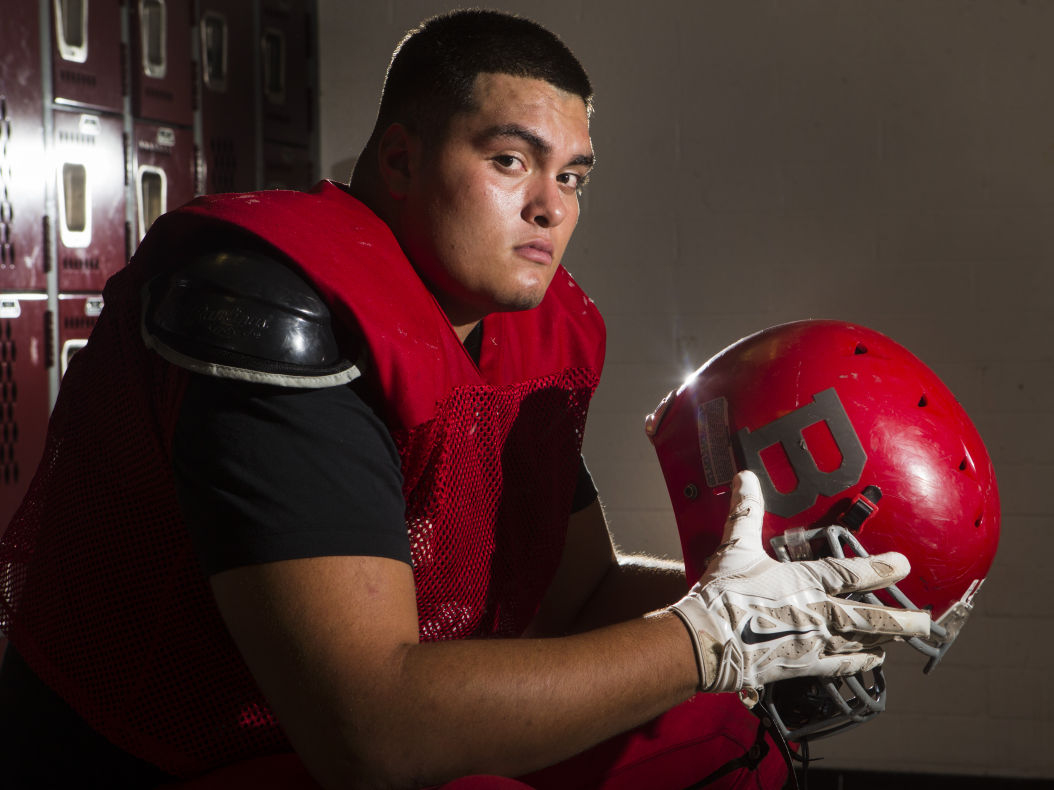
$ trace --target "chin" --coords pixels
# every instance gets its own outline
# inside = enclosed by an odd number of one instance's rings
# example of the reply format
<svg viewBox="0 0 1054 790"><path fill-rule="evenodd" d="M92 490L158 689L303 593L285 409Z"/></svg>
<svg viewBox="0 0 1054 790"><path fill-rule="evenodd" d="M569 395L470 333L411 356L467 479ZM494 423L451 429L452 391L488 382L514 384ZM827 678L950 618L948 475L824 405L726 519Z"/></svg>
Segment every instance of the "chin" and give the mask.
<svg viewBox="0 0 1054 790"><path fill-rule="evenodd" d="M523 291L512 295L508 298L501 301L501 310L507 312L528 310L539 306L542 302L547 291L547 287L538 287Z"/></svg>

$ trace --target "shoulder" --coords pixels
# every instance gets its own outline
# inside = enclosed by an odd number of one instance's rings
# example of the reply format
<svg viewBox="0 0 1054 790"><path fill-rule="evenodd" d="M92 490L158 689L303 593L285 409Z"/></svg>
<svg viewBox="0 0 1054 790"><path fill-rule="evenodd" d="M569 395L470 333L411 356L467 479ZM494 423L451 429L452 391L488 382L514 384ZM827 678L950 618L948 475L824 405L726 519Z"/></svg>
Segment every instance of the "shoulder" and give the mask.
<svg viewBox="0 0 1054 790"><path fill-rule="evenodd" d="M316 388L342 385L360 376L350 357L356 356L345 337L339 343L328 307L304 275L284 261L280 253L246 247L188 253L186 259L150 281L144 290L141 329L144 342L174 365L205 375L283 386Z"/></svg>

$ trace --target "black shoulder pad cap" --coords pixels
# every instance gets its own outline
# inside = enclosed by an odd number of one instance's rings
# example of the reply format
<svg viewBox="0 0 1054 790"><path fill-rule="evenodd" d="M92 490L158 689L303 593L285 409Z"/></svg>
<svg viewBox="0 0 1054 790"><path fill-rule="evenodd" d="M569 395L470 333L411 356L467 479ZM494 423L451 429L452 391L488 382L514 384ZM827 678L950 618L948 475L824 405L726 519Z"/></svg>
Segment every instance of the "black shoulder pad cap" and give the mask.
<svg viewBox="0 0 1054 790"><path fill-rule="evenodd" d="M184 265L149 282L144 292L142 332L145 343L176 365L204 374L284 386L317 388L344 384L358 377L360 371L343 356L334 333L327 306L304 276L279 260L257 251L208 252L193 257Z"/></svg>

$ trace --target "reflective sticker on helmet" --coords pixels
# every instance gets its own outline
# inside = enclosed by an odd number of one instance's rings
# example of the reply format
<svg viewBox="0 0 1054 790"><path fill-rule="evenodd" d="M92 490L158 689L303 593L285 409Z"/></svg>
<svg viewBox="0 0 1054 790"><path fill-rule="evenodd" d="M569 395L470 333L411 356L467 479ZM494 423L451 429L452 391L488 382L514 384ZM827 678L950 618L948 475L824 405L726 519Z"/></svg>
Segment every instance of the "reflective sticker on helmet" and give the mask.
<svg viewBox="0 0 1054 790"><path fill-rule="evenodd" d="M730 485L736 472L728 416L728 403L726 398L720 397L699 405L697 413L697 424L700 450L703 467L708 486L712 488L721 485Z"/></svg>
<svg viewBox="0 0 1054 790"><path fill-rule="evenodd" d="M812 506L820 495L831 497L843 492L859 481L867 459L865 450L834 388L814 394L812 401L752 432L746 427L736 433L745 466L759 476L767 511L784 518L793 517ZM842 457L841 465L829 471L821 471L802 433L809 427L824 421ZM776 488L761 457L762 451L779 443L797 478L797 487L785 493Z"/></svg>

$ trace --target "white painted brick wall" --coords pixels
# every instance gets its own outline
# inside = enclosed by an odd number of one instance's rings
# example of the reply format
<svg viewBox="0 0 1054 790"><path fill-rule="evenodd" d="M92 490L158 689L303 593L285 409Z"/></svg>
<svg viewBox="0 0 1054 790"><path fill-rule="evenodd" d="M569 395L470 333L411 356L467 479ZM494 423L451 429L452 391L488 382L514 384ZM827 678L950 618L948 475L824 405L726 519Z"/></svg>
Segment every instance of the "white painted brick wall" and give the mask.
<svg viewBox="0 0 1054 790"><path fill-rule="evenodd" d="M738 337L781 321L818 316L852 320L885 332L914 351L941 375L974 418L995 460L1003 501L1003 544L971 624L936 673L923 677L915 653L894 649L890 659L890 710L873 723L815 747L828 767L905 770L1054 778L1054 682L1049 669L1054 646L1047 566L1054 551L1054 505L1048 487L1054 476L1054 205L1054 3L1037 0L722 0L646 3L547 0L494 4L530 15L559 32L589 68L598 94L593 132L599 163L566 264L598 302L610 325L609 364L589 422L586 452L622 546L676 555L679 549L660 472L641 430L642 417L686 373ZM361 3L320 0L323 174L344 179L373 122L378 91L392 46L406 28L449 4L419 0Z"/></svg>

